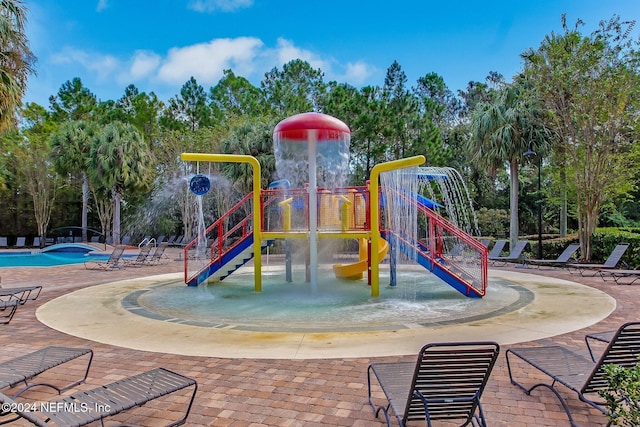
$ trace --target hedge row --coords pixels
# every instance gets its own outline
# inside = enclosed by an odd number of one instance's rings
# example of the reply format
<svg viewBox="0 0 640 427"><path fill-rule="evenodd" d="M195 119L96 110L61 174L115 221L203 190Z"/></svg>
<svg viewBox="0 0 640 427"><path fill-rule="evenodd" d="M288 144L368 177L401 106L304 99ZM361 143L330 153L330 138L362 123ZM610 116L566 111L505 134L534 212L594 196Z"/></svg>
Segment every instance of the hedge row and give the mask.
<svg viewBox="0 0 640 427"><path fill-rule="evenodd" d="M640 268L640 228L598 228L593 235L592 240L592 263L602 263L619 243L629 243L630 245L622 259L621 267L630 268ZM579 238L577 233L561 238L548 235L543 235L542 246L543 244L543 258L548 259L554 259L558 257L570 243L579 243ZM530 244L526 247L523 257L532 258L537 258L538 250L538 235L524 236L521 238L528 240ZM579 250L575 255L576 259L581 259Z"/></svg>

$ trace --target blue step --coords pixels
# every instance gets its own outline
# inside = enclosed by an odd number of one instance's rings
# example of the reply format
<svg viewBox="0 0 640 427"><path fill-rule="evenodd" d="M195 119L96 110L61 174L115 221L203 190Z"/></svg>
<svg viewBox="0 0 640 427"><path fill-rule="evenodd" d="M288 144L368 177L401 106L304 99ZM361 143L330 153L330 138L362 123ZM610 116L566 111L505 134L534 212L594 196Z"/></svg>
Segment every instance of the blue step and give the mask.
<svg viewBox="0 0 640 427"><path fill-rule="evenodd" d="M229 251L224 254L218 261L211 264L196 276L189 280L187 286L197 286L206 281L217 273L223 271L217 278L222 280L241 267L254 257L253 248L253 232L238 243ZM273 241L263 241L262 244L263 249L273 243Z"/></svg>
<svg viewBox="0 0 640 427"><path fill-rule="evenodd" d="M442 267L439 262L435 262L430 256L428 249L421 242L415 242L411 245L402 241L398 242L398 239L390 238L384 232L384 236L391 245L397 243L398 249L404 254L408 256L415 252L416 256L415 261L443 281L459 292L467 297L483 297L474 288L470 286L461 278L448 269ZM417 247L420 249L414 252L413 248Z"/></svg>

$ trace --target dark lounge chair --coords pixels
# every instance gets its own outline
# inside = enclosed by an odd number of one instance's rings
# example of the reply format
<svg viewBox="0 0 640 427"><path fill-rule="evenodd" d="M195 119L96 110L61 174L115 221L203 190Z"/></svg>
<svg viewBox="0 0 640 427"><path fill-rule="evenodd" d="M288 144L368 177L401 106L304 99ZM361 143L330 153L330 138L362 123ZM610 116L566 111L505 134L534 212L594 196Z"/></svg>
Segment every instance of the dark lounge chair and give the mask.
<svg viewBox="0 0 640 427"><path fill-rule="evenodd" d="M38 285L30 286L11 288L4 288L0 287L0 324L6 324L10 323L14 316L19 305L23 305L27 300L35 300L39 296L42 286Z"/></svg>
<svg viewBox="0 0 640 427"><path fill-rule="evenodd" d="M506 351L507 366L511 383L519 387L529 396L534 389L544 386L554 393L562 405L572 426L577 426L571 414L569 406L558 389L560 383L577 394L580 400L597 409L605 415L609 414L604 402L598 395L598 391L608 389L608 383L605 372L605 366L611 364L627 367L632 367L639 363L640 349L640 322L631 322L623 324L612 337L607 347L596 362L587 357L583 353L562 345L520 348L511 348ZM551 381L538 383L528 386L514 379L513 370L513 360L509 356L519 359L549 377Z"/></svg>
<svg viewBox="0 0 640 427"><path fill-rule="evenodd" d="M31 285L33 286L28 286L8 288L0 287L0 299L6 299L6 297L13 298L17 299L22 306L26 301L31 300L36 300L38 297L42 289L42 285Z"/></svg>
<svg viewBox="0 0 640 427"><path fill-rule="evenodd" d="M571 261L574 254L580 247L580 243L574 243L567 246L561 254L555 259L534 259L524 258L522 263L526 266L533 265L539 268L542 266L553 267L560 267L564 266Z"/></svg>
<svg viewBox="0 0 640 427"><path fill-rule="evenodd" d="M124 263L120 261L125 249L125 245L117 245L113 250L108 259L103 261L86 261L84 265L86 269L93 269L108 270L116 268L120 268L124 267Z"/></svg>
<svg viewBox="0 0 640 427"><path fill-rule="evenodd" d="M25 385L13 394L12 398L15 398L30 388L37 386L44 386L52 388L58 393L60 393L84 382L87 378L93 357L93 353L91 349L67 347L55 346L49 346L28 354L16 357L10 360L0 363L0 389L10 388L22 383ZM86 367L81 378L69 384L62 386L57 386L49 383L37 382L30 382L44 372L66 363L87 355Z"/></svg>
<svg viewBox="0 0 640 427"><path fill-rule="evenodd" d="M617 331L614 330L604 331L600 332L592 333L585 335L585 342L589 351L590 356L592 361L596 362L596 358L594 354L594 350L591 344L597 342L601 343L609 344Z"/></svg>
<svg viewBox="0 0 640 427"><path fill-rule="evenodd" d="M640 280L640 269L602 269L598 271L598 272L604 281L608 281L610 277L616 284L621 285L630 285L634 284L638 280Z"/></svg>
<svg viewBox="0 0 640 427"><path fill-rule="evenodd" d="M150 243L141 247L137 256L131 259L124 259L123 264L127 266L137 267L145 265L149 256L150 252L153 247Z"/></svg>
<svg viewBox="0 0 640 427"><path fill-rule="evenodd" d="M181 236L176 237L174 241L169 245L172 247L179 247L183 246L182 243L184 236L183 235L179 235Z"/></svg>
<svg viewBox="0 0 640 427"><path fill-rule="evenodd" d="M571 274L579 273L582 277L589 276L594 276L602 270L610 269L608 270L616 269L622 258L629 246L627 243L621 243L616 246L603 264L573 263L566 264L566 267Z"/></svg>
<svg viewBox="0 0 640 427"><path fill-rule="evenodd" d="M26 237L22 236L18 236L20 237L17 237L15 247L18 248L24 248L26 245Z"/></svg>
<svg viewBox="0 0 640 427"><path fill-rule="evenodd" d="M507 244L507 240L500 239L495 242L493 247L491 249L488 254L488 258L495 258L500 257L504 249Z"/></svg>
<svg viewBox="0 0 640 427"><path fill-rule="evenodd" d="M19 299L10 298L8 299L0 299L0 324L9 324L14 316L19 304Z"/></svg>
<svg viewBox="0 0 640 427"><path fill-rule="evenodd" d="M495 257L489 256L488 259L491 264L495 266L501 265L505 265L510 262L519 262L523 251L528 244L528 241L522 240L516 242L516 243L507 256L499 256Z"/></svg>
<svg viewBox="0 0 640 427"><path fill-rule="evenodd" d="M146 265L156 265L165 263L167 261L167 257L164 255L165 251L168 246L168 242L163 242L155 248L152 254L149 255L143 264Z"/></svg>
<svg viewBox="0 0 640 427"><path fill-rule="evenodd" d="M0 402L16 409L15 414L37 426L47 427L52 425L65 426L81 426L99 421L103 423L106 418L183 389L193 387L193 391L186 405L186 409L182 418L167 425L178 426L185 422L190 412L197 389L197 384L195 380L189 378L163 368L157 368L152 370L122 379L113 383L85 391L79 391L67 397L40 405L37 412L26 411L11 398L0 393ZM65 408L81 408L77 410L62 410Z"/></svg>
<svg viewBox="0 0 640 427"><path fill-rule="evenodd" d="M486 427L486 422L480 402L481 396L499 353L499 345L494 342L459 342L457 343L434 343L425 345L420 351L416 362L375 363L368 366L368 398L376 416L383 411L388 426L391 426L391 411L396 417L401 427L409 421L426 421L427 426L431 426L434 420L462 420L462 425L472 424ZM378 407L374 402L372 395L372 379L374 375L387 398L387 404Z"/></svg>

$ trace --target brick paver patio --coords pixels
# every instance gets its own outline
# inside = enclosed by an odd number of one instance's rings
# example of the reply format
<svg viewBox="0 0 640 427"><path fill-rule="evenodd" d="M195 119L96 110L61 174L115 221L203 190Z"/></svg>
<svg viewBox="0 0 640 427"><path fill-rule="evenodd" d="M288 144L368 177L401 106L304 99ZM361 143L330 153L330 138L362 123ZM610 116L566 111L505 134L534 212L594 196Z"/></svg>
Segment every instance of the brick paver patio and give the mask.
<svg viewBox="0 0 640 427"><path fill-rule="evenodd" d="M225 359L210 357L194 357L138 351L104 344L67 335L43 325L36 320L35 311L41 304L76 289L126 278L182 271L182 263L174 260L167 265L110 271L90 271L79 265L45 268L0 268L0 281L6 287L41 283L44 288L39 298L21 306L10 324L0 326L0 332L3 348L0 361L33 351L47 345L66 345L93 348L95 355L88 381L74 390L92 388L155 367L164 367L197 379L199 388L187 426L383 426L383 420L375 418L368 403L366 369L372 358L303 360ZM509 383L504 356L507 346L503 346L500 357L482 399L487 419L491 426L568 426L569 422L555 396L547 390L541 389L528 396ZM586 350L583 339L586 333L616 328L625 321L638 320L637 288L603 281L600 277L584 278L557 269L544 271L530 270L526 272L572 280L602 290L617 300L617 307L609 317L590 327L530 344L558 343ZM185 396L177 394L117 416L117 421L150 426L162 425L178 418ZM584 426L606 426L607 419L567 391L565 395L577 422ZM26 401L48 400L55 397L48 388L35 388L21 396ZM70 370L66 368L46 375L65 380ZM414 356L379 358L375 361L414 360ZM18 421L15 425L28 425Z"/></svg>

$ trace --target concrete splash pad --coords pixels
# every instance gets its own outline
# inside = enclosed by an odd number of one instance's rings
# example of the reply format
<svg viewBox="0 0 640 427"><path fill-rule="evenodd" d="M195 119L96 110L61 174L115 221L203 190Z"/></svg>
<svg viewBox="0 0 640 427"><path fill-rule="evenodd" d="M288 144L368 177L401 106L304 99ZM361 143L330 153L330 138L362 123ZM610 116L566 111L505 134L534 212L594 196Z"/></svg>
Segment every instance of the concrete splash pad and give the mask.
<svg viewBox="0 0 640 427"><path fill-rule="evenodd" d="M446 341L493 340L504 345L550 337L590 326L608 316L615 309L615 300L601 291L569 281L517 272L492 270L489 275L492 282L507 282L526 290L523 294L533 295L523 304L512 303L506 308L491 310L485 313L471 313L465 318L430 324L399 325L395 328L359 331L297 331L284 328L266 331L238 328L234 325L202 325L179 318L136 314L136 308L127 303L133 294L170 282L182 280L182 274L171 274L132 279L85 288L60 297L41 306L36 313L38 320L52 328L71 335L107 344L139 350L183 355L234 358L308 359L327 358L374 357L415 354L426 342Z"/></svg>

